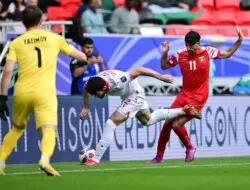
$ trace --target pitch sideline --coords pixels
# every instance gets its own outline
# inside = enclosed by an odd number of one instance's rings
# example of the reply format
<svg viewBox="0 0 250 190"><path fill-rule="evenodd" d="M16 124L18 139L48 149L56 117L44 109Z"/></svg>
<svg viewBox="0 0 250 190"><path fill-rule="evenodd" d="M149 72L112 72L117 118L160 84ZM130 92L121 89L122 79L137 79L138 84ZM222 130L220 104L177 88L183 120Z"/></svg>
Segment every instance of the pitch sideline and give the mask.
<svg viewBox="0 0 250 190"><path fill-rule="evenodd" d="M152 166L133 167L121 168L98 168L90 169L90 167L87 168L89 169L73 170L59 170L60 173L74 173L91 172L95 172L114 171L126 171L141 170L160 169L165 169L184 168L195 168L216 167L216 168L228 166L245 166L250 165L250 163L226 163L224 164L213 164L195 165L188 164L184 165L173 165L165 166L160 164ZM38 172L19 172L7 173L7 176L11 176L28 175L33 175L44 174L44 172L36 171Z"/></svg>

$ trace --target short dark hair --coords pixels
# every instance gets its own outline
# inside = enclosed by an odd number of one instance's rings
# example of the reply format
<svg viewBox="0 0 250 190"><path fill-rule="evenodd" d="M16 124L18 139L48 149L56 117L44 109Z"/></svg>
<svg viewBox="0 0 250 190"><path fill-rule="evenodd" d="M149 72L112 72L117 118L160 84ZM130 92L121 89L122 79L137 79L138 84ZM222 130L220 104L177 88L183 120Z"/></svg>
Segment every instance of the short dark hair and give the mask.
<svg viewBox="0 0 250 190"><path fill-rule="evenodd" d="M83 38L80 40L80 44L83 48L85 45L90 45L94 44L93 40L90 38Z"/></svg>
<svg viewBox="0 0 250 190"><path fill-rule="evenodd" d="M201 37L199 33L195 31L191 31L187 33L185 37L185 41L187 44L194 45L196 43L200 42Z"/></svg>
<svg viewBox="0 0 250 190"><path fill-rule="evenodd" d="M102 90L106 84L105 80L100 77L91 77L88 81L86 85L86 88L87 92L91 94L91 95L95 95L97 91Z"/></svg>
<svg viewBox="0 0 250 190"><path fill-rule="evenodd" d="M35 26L37 26L40 22L42 18L42 12L37 6L31 5L29 6L27 6L22 13L22 21L25 27L28 28Z"/></svg>

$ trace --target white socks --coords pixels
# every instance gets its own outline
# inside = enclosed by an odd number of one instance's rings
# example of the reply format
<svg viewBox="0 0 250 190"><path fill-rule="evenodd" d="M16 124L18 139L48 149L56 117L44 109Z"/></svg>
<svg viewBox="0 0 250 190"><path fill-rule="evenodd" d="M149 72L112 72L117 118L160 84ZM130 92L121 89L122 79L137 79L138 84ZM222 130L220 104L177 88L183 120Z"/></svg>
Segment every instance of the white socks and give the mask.
<svg viewBox="0 0 250 190"><path fill-rule="evenodd" d="M114 132L117 126L114 123L111 119L108 119L106 122L106 126L104 127L104 131L100 140L96 147L96 152L94 157L93 160L97 162L100 162L100 160L107 149L113 141L114 136Z"/></svg>
<svg viewBox="0 0 250 190"><path fill-rule="evenodd" d="M181 109L183 108L177 108L175 109L159 109L155 110L152 114L151 112L151 117L147 124L145 125L148 126L152 125L160 121L165 120L167 121L172 119L176 117L181 115L185 115L185 112Z"/></svg>
<svg viewBox="0 0 250 190"><path fill-rule="evenodd" d="M4 169L5 167L6 166L4 161L0 160L0 167Z"/></svg>

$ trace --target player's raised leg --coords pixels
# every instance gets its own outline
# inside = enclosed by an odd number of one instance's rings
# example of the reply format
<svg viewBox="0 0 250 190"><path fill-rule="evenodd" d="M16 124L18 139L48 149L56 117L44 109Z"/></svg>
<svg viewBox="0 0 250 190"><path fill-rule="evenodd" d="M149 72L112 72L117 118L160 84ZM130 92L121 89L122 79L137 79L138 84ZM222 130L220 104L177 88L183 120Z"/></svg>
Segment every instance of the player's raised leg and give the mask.
<svg viewBox="0 0 250 190"><path fill-rule="evenodd" d="M162 109L158 109L154 111L151 113L148 111L144 111L143 113L143 110L141 111L136 115L137 119L141 121L141 123L145 125L146 126L150 126L160 121L166 120L164 121L169 121L179 116L187 115L188 116L199 118L201 118L201 114L199 110L196 110L193 106L187 105L182 108L176 108Z"/></svg>

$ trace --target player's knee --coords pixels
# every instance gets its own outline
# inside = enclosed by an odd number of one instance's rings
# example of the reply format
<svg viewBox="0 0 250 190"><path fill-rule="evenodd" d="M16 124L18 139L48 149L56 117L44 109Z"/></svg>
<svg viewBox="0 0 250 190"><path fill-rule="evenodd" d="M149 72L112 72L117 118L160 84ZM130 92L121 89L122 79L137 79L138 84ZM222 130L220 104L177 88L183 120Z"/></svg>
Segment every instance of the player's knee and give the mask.
<svg viewBox="0 0 250 190"><path fill-rule="evenodd" d="M136 115L136 117L140 122L141 124L148 127L152 125L151 121L150 123L151 116L150 112L148 113L140 113Z"/></svg>
<svg viewBox="0 0 250 190"><path fill-rule="evenodd" d="M117 126L121 124L122 123L127 120L128 117L123 116L123 115L118 112L114 112L110 117L109 119L113 121L113 123L117 125Z"/></svg>
<svg viewBox="0 0 250 190"><path fill-rule="evenodd" d="M25 131L25 127L27 126L16 126L14 125L12 130L17 131L15 132L23 133Z"/></svg>
<svg viewBox="0 0 250 190"><path fill-rule="evenodd" d="M140 122L141 124L148 127L149 125L150 127L149 119L145 118L140 118L142 117L139 118L138 116L137 118Z"/></svg>
<svg viewBox="0 0 250 190"><path fill-rule="evenodd" d="M110 118L110 119L114 124L118 126L119 125L124 121L118 118Z"/></svg>
<svg viewBox="0 0 250 190"><path fill-rule="evenodd" d="M174 121L172 124L172 128L176 128L181 126L181 123L178 121Z"/></svg>
<svg viewBox="0 0 250 190"><path fill-rule="evenodd" d="M143 118L145 119L140 122L143 124L143 125L148 127L152 125L153 124L149 121L151 120L147 118Z"/></svg>

